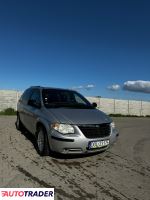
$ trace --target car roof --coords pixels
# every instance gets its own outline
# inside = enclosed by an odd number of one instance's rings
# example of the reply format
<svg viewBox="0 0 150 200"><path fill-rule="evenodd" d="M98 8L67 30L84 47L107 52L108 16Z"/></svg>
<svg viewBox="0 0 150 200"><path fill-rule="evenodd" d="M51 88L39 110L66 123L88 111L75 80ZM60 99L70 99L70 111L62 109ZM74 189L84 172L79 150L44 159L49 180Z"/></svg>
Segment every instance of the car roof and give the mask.
<svg viewBox="0 0 150 200"><path fill-rule="evenodd" d="M74 91L75 91L75 90L64 88L59 88L51 87L37 86L32 86L29 88L35 89L39 89L43 90L44 89L48 89L61 90Z"/></svg>

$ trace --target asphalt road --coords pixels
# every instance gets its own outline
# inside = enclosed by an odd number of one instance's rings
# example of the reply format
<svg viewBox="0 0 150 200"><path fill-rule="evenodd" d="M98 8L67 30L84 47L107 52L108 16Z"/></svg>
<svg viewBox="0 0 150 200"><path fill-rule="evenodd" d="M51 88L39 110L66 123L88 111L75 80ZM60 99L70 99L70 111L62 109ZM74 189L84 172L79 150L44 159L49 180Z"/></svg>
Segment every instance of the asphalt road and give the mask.
<svg viewBox="0 0 150 200"><path fill-rule="evenodd" d="M23 134L16 130L15 125L15 117L0 116L0 187L55 187L55 200L95 200L93 199L102 200L150 200L150 118L115 118L114 120L120 132L120 137L116 144L110 149L105 152L90 156L72 157L62 157L56 155L52 157L40 157L37 153L34 147L35 143L34 138L26 132Z"/></svg>

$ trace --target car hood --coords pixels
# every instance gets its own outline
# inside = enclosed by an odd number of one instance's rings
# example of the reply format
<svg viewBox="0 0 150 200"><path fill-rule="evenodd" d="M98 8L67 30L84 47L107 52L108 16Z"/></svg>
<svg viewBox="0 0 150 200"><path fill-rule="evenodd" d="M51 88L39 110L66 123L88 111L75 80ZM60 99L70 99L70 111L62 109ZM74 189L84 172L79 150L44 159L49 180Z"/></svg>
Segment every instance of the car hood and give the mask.
<svg viewBox="0 0 150 200"><path fill-rule="evenodd" d="M72 124L93 124L110 123L112 121L111 118L101 111L100 111L96 109L80 109L56 108L51 108L49 109L48 110L49 114L53 114L57 120L58 121L61 123Z"/></svg>

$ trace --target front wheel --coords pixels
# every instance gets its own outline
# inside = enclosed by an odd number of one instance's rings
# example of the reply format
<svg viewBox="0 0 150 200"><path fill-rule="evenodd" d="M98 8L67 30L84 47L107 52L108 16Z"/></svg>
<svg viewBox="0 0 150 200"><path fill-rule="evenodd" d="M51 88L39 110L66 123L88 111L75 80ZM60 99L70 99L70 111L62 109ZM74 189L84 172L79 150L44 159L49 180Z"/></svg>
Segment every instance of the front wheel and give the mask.
<svg viewBox="0 0 150 200"><path fill-rule="evenodd" d="M50 150L49 146L48 139L46 131L44 127L40 126L37 131L37 138L36 136L37 144L37 148L38 152L41 156L45 156L50 154Z"/></svg>

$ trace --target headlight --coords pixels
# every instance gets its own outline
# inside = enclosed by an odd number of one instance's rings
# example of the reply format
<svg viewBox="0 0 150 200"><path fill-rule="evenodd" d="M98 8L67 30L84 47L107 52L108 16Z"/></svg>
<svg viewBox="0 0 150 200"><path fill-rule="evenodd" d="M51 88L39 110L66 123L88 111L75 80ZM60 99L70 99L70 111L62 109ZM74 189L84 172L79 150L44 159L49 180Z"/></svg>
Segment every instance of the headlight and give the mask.
<svg viewBox="0 0 150 200"><path fill-rule="evenodd" d="M51 125L52 128L61 133L64 134L74 133L74 129L71 125L67 124L63 124L55 123Z"/></svg>
<svg viewBox="0 0 150 200"><path fill-rule="evenodd" d="M115 123L113 122L110 124L113 129L115 128Z"/></svg>

